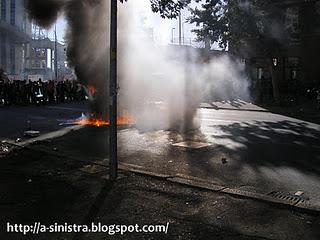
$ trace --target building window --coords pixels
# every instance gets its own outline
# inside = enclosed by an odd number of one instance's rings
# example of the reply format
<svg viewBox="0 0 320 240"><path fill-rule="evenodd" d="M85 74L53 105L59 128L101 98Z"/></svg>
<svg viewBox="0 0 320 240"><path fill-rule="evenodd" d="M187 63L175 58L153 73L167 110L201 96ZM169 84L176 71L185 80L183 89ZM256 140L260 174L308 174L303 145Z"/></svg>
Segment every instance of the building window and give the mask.
<svg viewBox="0 0 320 240"><path fill-rule="evenodd" d="M296 80L297 78L297 70L296 69L292 69L291 74L291 78L292 80Z"/></svg>
<svg viewBox="0 0 320 240"><path fill-rule="evenodd" d="M11 25L15 25L16 9L16 4L15 0L11 0L10 5L10 23Z"/></svg>
<svg viewBox="0 0 320 240"><path fill-rule="evenodd" d="M1 19L2 21L6 21L6 0L1 0Z"/></svg>
<svg viewBox="0 0 320 240"><path fill-rule="evenodd" d="M245 9L249 9L250 5L249 1L247 0L238 0L238 3L240 7Z"/></svg>
<svg viewBox="0 0 320 240"><path fill-rule="evenodd" d="M261 80L263 76L263 68L258 68L257 70L257 74L258 80Z"/></svg>
<svg viewBox="0 0 320 240"><path fill-rule="evenodd" d="M278 59L277 58L273 58L272 61L274 67L276 67L278 64Z"/></svg>
<svg viewBox="0 0 320 240"><path fill-rule="evenodd" d="M32 48L32 57L37 58L42 58L46 59L46 49L44 48Z"/></svg>
<svg viewBox="0 0 320 240"><path fill-rule="evenodd" d="M46 62L47 68L51 69L52 67L52 53L51 55L52 50L48 48L47 51L47 64Z"/></svg>
<svg viewBox="0 0 320 240"><path fill-rule="evenodd" d="M316 2L316 7L315 5L316 11L316 22L317 32L320 32L320 2Z"/></svg>
<svg viewBox="0 0 320 240"><path fill-rule="evenodd" d="M46 60L41 60L40 63L40 68L42 69L46 69L47 65L46 67Z"/></svg>
<svg viewBox="0 0 320 240"><path fill-rule="evenodd" d="M301 40L300 37L300 32L299 13L299 7L290 7L286 9L285 24L286 31L289 36L289 40L291 44L299 44Z"/></svg>
<svg viewBox="0 0 320 240"><path fill-rule="evenodd" d="M291 67L298 67L300 64L300 59L297 57L289 57L285 60L287 60L287 63L286 64Z"/></svg>
<svg viewBox="0 0 320 240"><path fill-rule="evenodd" d="M247 59L243 58L240 60L240 61L243 66L245 66L247 63Z"/></svg>

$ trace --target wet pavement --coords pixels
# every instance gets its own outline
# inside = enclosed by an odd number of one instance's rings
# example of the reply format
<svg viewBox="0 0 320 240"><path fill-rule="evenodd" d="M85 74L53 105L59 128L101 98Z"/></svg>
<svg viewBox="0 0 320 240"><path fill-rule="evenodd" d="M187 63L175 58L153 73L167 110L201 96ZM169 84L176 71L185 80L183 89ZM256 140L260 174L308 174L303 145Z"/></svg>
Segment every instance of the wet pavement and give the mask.
<svg viewBox="0 0 320 240"><path fill-rule="evenodd" d="M309 199L310 203L320 205L320 149L319 145L320 133L320 126L318 125L266 112L241 111L206 109L198 109L198 120L201 126L199 130L185 134L169 131L156 131L146 132L135 128L119 129L119 162L135 165L135 167L158 173L172 175L181 174L200 178L222 186L266 194L277 191L293 194L302 190L304 198ZM86 127L45 144L41 144L35 147L51 150L56 147L61 154L74 157L88 161L100 161L108 157L108 128ZM173 145L184 141L206 143L212 145L201 149L188 149Z"/></svg>

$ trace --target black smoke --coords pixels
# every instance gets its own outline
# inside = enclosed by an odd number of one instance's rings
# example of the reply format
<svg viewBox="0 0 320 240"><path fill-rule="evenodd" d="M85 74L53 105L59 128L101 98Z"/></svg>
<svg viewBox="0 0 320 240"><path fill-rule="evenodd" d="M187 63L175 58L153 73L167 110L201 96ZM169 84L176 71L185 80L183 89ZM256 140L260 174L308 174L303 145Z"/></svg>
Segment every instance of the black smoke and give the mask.
<svg viewBox="0 0 320 240"><path fill-rule="evenodd" d="M107 110L109 74L109 8L110 0L27 0L26 5L30 18L34 20L41 26L48 28L56 21L59 15L64 14L68 24L68 31L66 35L67 45L67 56L69 66L73 67L78 80L85 86L94 86L97 90L93 112L104 115Z"/></svg>
<svg viewBox="0 0 320 240"><path fill-rule="evenodd" d="M54 22L55 22L57 18L59 13L63 8L66 1L62 0L30 0L26 1L26 7L29 11L29 15L40 25L44 27L48 27L49 26Z"/></svg>

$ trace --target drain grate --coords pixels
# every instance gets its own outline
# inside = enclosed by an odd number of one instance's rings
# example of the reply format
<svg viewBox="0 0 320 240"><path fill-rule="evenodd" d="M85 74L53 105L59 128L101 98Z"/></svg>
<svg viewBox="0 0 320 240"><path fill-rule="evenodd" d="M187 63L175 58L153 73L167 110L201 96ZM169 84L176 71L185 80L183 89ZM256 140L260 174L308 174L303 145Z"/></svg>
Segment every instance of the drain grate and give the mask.
<svg viewBox="0 0 320 240"><path fill-rule="evenodd" d="M295 204L302 203L303 203L309 200L308 198L301 196L288 193L286 193L278 191L274 191L268 194L268 195L273 197L276 198L283 200L288 201Z"/></svg>

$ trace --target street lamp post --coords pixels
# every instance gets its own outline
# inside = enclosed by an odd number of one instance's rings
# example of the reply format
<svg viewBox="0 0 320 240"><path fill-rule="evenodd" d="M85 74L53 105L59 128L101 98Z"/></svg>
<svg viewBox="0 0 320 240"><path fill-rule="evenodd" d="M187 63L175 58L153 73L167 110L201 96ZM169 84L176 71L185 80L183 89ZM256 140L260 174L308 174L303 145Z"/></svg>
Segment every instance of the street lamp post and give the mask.
<svg viewBox="0 0 320 240"><path fill-rule="evenodd" d="M185 43L185 39L184 28L184 22L182 22L182 45L186 44Z"/></svg>
<svg viewBox="0 0 320 240"><path fill-rule="evenodd" d="M174 32L175 28L172 28L172 41L171 39L173 45L174 42Z"/></svg>
<svg viewBox="0 0 320 240"><path fill-rule="evenodd" d="M117 146L117 4L118 0L112 0L111 3L110 40L110 79L109 92L110 96L109 115L110 120L109 139L110 168L110 180L114 181L117 179L118 171Z"/></svg>
<svg viewBox="0 0 320 240"><path fill-rule="evenodd" d="M181 45L182 41L181 43L182 38L181 40L182 37L181 26L182 19L181 21L181 11L180 9L179 16L179 45Z"/></svg>
<svg viewBox="0 0 320 240"><path fill-rule="evenodd" d="M57 39L57 26L55 23L54 37L55 35L54 51L54 61L55 77L56 82L58 79L58 54Z"/></svg>

